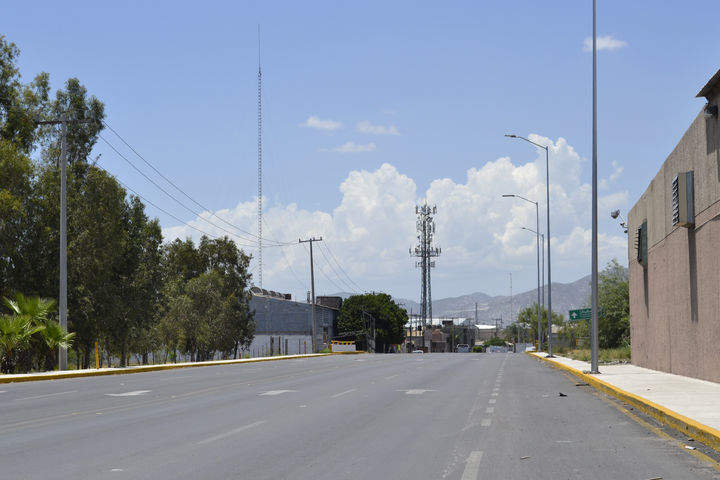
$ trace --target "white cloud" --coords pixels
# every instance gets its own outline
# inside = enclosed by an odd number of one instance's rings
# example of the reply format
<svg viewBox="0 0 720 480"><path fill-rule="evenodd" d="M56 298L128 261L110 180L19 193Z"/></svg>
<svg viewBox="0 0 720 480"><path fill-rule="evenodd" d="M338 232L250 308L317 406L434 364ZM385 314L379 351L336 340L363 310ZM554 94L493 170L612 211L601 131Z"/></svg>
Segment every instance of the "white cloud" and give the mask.
<svg viewBox="0 0 720 480"><path fill-rule="evenodd" d="M310 235L322 235L349 276L365 289L390 291L394 295L417 298L418 273L407 249L416 243L414 205L425 200L438 206L436 240L442 251L433 274L433 292L440 297L481 290L492 294L503 293L508 270L518 273L519 288L533 288L535 277L535 238L521 227L535 228L535 206L517 199L503 198L501 194L514 193L539 202L541 231L545 231L545 153L538 148L535 159L525 163L514 163L508 156L469 167L463 180L440 178L432 181L426 190L419 190L414 180L387 163L375 170L352 170L339 187L341 199L338 205L325 211L304 209L294 203L269 206L263 215L268 227L264 230L266 237L289 241ZM590 213L591 193L585 160L562 137L555 141L536 135L529 135L534 142L550 145L553 281L573 281L588 273L590 265ZM279 291L289 291L303 296L308 284L308 252L296 244L284 248L270 247L263 250L265 287ZM626 255L626 239L607 218L608 234L602 231L599 237L601 266L614 256L623 261ZM315 252L316 286L320 294L349 289L329 266L321 253ZM225 220L253 232L256 225L256 205L252 198L233 207L216 213ZM627 191L610 191L599 199L601 212L627 205ZM185 225L163 229L166 239L189 236L196 238L200 235ZM221 231L196 218L190 224L210 233L224 235Z"/></svg>
<svg viewBox="0 0 720 480"><path fill-rule="evenodd" d="M362 133L378 135L401 135L395 125L384 126L382 125L373 125L368 121L360 121L356 126L357 131Z"/></svg>
<svg viewBox="0 0 720 480"><path fill-rule="evenodd" d="M624 170L624 167L619 165L617 161L613 160L611 164L613 168L613 172L609 177L611 181L614 181L618 179Z"/></svg>
<svg viewBox="0 0 720 480"><path fill-rule="evenodd" d="M337 130L342 128L342 123L331 119L321 119L318 117L313 115L303 122L300 126L313 129L327 131L332 131Z"/></svg>
<svg viewBox="0 0 720 480"><path fill-rule="evenodd" d="M617 50L626 46L627 46L627 42L615 38L611 35L597 37L597 51L606 50ZM588 37L584 39L583 46L583 50L587 52L592 52L592 37Z"/></svg>
<svg viewBox="0 0 720 480"><path fill-rule="evenodd" d="M375 143L361 144L357 144L352 141L348 141L342 145L331 149L323 149L323 151L330 151L342 153L358 153L374 151L376 147Z"/></svg>

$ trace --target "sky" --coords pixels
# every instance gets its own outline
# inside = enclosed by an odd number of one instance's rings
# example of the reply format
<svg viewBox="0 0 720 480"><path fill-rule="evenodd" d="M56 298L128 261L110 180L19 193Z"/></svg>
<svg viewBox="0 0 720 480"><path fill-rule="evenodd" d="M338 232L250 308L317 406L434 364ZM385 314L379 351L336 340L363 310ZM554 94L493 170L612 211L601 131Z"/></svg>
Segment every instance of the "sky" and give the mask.
<svg viewBox="0 0 720 480"><path fill-rule="evenodd" d="M257 250L252 235L257 234L257 81L259 24L263 81L263 237L288 245L263 247L263 287L303 297L309 288L309 251L297 238L324 237L314 248L317 294L345 291L386 291L398 297L417 299L420 294L419 272L407 250L415 244L415 205L426 201L437 206L436 244L443 249L432 273L434 299L481 291L492 295L509 294L509 272L516 292L534 288L537 283L535 237L521 227L535 228L535 205L500 195L517 194L539 202L541 231L545 232L545 152L503 134L516 133L550 146L552 280L568 283L590 273L592 55L587 48L592 29L592 1L472 1L464 2L217 2L18 2L1 7L0 32L21 49L19 64L25 82L41 71L49 72L55 89L74 76L106 105L107 123L146 160L185 193L179 193L108 130L101 135L127 159L186 206L179 204L150 182L101 140L93 152L100 164L146 200L148 215L159 218L166 239L229 234L251 255L254 280L258 282ZM720 13L718 1L672 2L598 1L598 141L600 265L614 258L627 266L627 237L608 213L615 208L627 213L705 103L694 96L719 67L720 43L708 20Z"/></svg>

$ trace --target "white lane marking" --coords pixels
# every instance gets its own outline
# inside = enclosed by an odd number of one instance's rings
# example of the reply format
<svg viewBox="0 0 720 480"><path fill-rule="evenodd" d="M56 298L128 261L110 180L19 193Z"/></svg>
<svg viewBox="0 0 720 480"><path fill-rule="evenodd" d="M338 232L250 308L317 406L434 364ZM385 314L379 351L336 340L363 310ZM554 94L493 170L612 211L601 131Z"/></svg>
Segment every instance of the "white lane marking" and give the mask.
<svg viewBox="0 0 720 480"><path fill-rule="evenodd" d="M0 393L4 393L7 391L0 391Z"/></svg>
<svg viewBox="0 0 720 480"><path fill-rule="evenodd" d="M307 408L307 405L299 405L299 408Z"/></svg>
<svg viewBox="0 0 720 480"><path fill-rule="evenodd" d="M421 395L426 392L433 392L437 390L425 389L411 389L409 390L396 390L399 392L404 392L408 395Z"/></svg>
<svg viewBox="0 0 720 480"><path fill-rule="evenodd" d="M493 390L493 392L497 392L499 391L499 387L495 387Z"/></svg>
<svg viewBox="0 0 720 480"><path fill-rule="evenodd" d="M264 396L273 396L283 394L285 393L296 392L296 390L274 390L270 391L266 391L257 395Z"/></svg>
<svg viewBox="0 0 720 480"><path fill-rule="evenodd" d="M496 407L487 407L486 409L486 413L492 414L494 412L494 408Z"/></svg>
<svg viewBox="0 0 720 480"><path fill-rule="evenodd" d="M499 394L498 392L494 392L490 395L494 396L498 396Z"/></svg>
<svg viewBox="0 0 720 480"><path fill-rule="evenodd" d="M465 468L461 480L477 480L480 468L480 463L483 455L483 451L474 451L470 453L470 454L466 462Z"/></svg>
<svg viewBox="0 0 720 480"><path fill-rule="evenodd" d="M489 399L489 403L491 404L495 404L497 400L495 399Z"/></svg>
<svg viewBox="0 0 720 480"><path fill-rule="evenodd" d="M136 396L145 394L151 392L151 390L137 390L139 391L134 391L121 393L113 394L104 394L107 396L117 397Z"/></svg>
<svg viewBox="0 0 720 480"><path fill-rule="evenodd" d="M331 398L337 398L343 395L356 391L357 389L354 388L343 392L342 392L332 395Z"/></svg>
<svg viewBox="0 0 720 480"><path fill-rule="evenodd" d="M202 445L228 437L249 429L260 425L266 423L266 421L262 420L228 431L208 438L200 441L196 444Z"/></svg>
<svg viewBox="0 0 720 480"><path fill-rule="evenodd" d="M384 378L387 380L389 380L398 376L400 374L396 374L392 375ZM0 393L2 393L1 391Z"/></svg>
<svg viewBox="0 0 720 480"><path fill-rule="evenodd" d="M72 393L76 393L78 391L66 391L64 392L60 392L48 394L40 395L25 397L17 399L18 400L26 400L43 398L61 395Z"/></svg>
<svg viewBox="0 0 720 480"><path fill-rule="evenodd" d="M486 418L488 419L483 419L481 422L481 426L486 427L490 426L492 422L492 419L490 418Z"/></svg>
<svg viewBox="0 0 720 480"><path fill-rule="evenodd" d="M109 470L112 472L123 472L123 469L117 468L113 468Z"/></svg>

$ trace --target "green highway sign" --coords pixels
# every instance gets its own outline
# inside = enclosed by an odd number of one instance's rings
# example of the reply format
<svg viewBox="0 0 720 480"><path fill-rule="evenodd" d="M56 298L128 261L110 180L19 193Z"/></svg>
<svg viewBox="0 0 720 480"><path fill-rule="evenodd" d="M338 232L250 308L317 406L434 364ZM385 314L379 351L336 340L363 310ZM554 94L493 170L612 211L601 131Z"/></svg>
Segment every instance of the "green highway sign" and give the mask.
<svg viewBox="0 0 720 480"><path fill-rule="evenodd" d="M585 308L583 309L569 310L569 321L588 320L592 318L592 312L591 308Z"/></svg>

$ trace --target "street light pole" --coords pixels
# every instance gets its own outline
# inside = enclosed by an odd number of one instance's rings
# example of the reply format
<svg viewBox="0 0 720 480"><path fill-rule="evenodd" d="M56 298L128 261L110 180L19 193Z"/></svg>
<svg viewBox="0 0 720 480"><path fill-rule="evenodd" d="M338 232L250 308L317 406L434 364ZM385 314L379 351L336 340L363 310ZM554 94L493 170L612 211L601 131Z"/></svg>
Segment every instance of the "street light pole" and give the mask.
<svg viewBox="0 0 720 480"><path fill-rule="evenodd" d="M551 248L550 241L551 237L550 220L550 191L549 168L549 146L545 145L541 145L526 138L515 134L506 134L505 136L509 138L515 138L523 140L545 150L546 156L546 206L547 228L546 232L547 238L547 252L548 274L548 292L547 296L548 300L548 353L547 357L554 357L552 353L552 313L551 284Z"/></svg>
<svg viewBox="0 0 720 480"><path fill-rule="evenodd" d="M591 273L592 277L591 282L591 306L592 310L591 327L591 373L595 374L599 373L598 364L598 242L597 191L597 55L596 20L596 0L593 0L593 89L592 97L593 107L592 158L592 260Z"/></svg>
<svg viewBox="0 0 720 480"><path fill-rule="evenodd" d="M537 260L538 285L537 290L537 308L538 338L538 345L537 350L539 353L541 346L541 321L540 298L540 243L539 222L539 206L538 202L533 201L518 195L510 194L506 194L502 197L513 197L519 198L527 202L534 204L536 208L536 230L533 230L523 227L522 228L536 234Z"/></svg>

